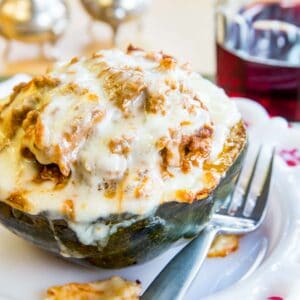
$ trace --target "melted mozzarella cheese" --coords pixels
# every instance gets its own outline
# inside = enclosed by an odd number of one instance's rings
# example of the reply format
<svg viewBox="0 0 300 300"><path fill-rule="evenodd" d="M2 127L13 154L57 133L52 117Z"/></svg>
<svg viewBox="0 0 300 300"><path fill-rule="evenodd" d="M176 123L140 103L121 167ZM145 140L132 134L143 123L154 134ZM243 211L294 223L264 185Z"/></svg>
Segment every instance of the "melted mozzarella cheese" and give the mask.
<svg viewBox="0 0 300 300"><path fill-rule="evenodd" d="M202 166L204 159L215 160L222 150L231 128L240 121L240 115L235 105L222 91L196 73L186 70L177 63L168 68L163 68L164 56L159 52L152 57L141 51L135 51L129 55L117 50L107 50L100 52L91 58L84 58L71 63L59 64L48 76L59 80L58 86L43 88L36 84L29 90L21 90L18 94L18 99L33 97L40 93L47 101L43 100L32 109L37 111L41 129L38 136L35 122L30 131L20 124L15 134L9 137L9 145L0 146L0 166L5 178L0 179L0 199L4 201L14 192L22 191L30 208L29 212L35 214L46 211L54 217L65 216L63 209L66 200L71 200L74 219L69 221L74 229L89 231L95 236L105 237L111 229L105 228L91 228L85 225L109 214L127 212L140 215L151 213L160 203L177 200L175 191L186 190L194 194L206 188ZM169 167L170 176L163 176L162 171L162 153L157 144L161 138L175 139L171 132L175 132L179 139L194 135L207 124L213 131L209 148L209 157L202 158L185 173L178 164L178 145L172 146L174 162ZM35 161L25 158L20 154L23 147L28 147L39 164L56 164L68 179L66 184L58 188L53 181L35 181L38 171ZM13 109L9 107L0 112L1 120L6 120ZM0 137L6 136L7 122L0 122ZM86 224L79 229L77 224ZM89 244L93 238L89 238Z"/></svg>

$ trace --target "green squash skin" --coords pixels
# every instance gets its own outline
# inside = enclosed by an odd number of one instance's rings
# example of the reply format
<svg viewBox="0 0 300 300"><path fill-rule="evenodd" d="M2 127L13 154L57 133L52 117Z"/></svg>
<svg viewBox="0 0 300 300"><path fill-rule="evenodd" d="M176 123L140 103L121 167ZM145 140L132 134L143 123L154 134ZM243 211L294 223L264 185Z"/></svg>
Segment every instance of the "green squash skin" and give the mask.
<svg viewBox="0 0 300 300"><path fill-rule="evenodd" d="M240 171L246 150L246 147L243 148L235 162L228 170L226 175L211 195L205 199L196 201L190 204L174 202L167 203L160 205L156 211L151 215L144 218L140 218L127 227L119 227L116 232L109 236L106 244L101 247L100 243L96 246L82 244L78 239L76 235L68 226L67 222L64 219L49 221L46 213L35 215L31 215L11 207L4 202L0 202L0 222L7 228L19 236L33 243L39 247L58 255L62 255L67 259L84 265L93 266L104 268L119 268L141 263L149 260L157 256L166 250L175 242L182 238L192 238L201 232L209 220L214 210L214 204L220 200L223 200L232 190L235 184L236 179ZM125 220L137 219L136 215L126 213L112 216L105 219L99 219L96 221L107 225L120 223Z"/></svg>

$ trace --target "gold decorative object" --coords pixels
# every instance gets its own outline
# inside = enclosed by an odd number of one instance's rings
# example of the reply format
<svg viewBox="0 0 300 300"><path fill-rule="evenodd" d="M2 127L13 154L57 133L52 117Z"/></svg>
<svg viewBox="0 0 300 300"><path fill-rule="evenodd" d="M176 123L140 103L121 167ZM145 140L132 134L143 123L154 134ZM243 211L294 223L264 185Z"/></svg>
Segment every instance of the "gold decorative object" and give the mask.
<svg viewBox="0 0 300 300"><path fill-rule="evenodd" d="M89 14L93 19L107 23L112 27L113 33L113 41L115 45L118 29L122 23L135 19L138 19L145 11L149 5L150 0L81 0L83 5Z"/></svg>
<svg viewBox="0 0 300 300"><path fill-rule="evenodd" d="M46 43L55 43L67 27L69 16L68 8L64 0L0 0L0 34L7 40L6 49L4 56L7 56L10 44L9 40L16 40L28 43L36 43L42 46Z"/></svg>

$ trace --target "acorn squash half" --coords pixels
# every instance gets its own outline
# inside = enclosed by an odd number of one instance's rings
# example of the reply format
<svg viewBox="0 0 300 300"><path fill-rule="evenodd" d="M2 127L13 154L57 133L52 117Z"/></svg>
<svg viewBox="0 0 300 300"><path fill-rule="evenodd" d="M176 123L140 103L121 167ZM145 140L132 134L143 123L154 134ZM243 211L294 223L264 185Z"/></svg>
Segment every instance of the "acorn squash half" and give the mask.
<svg viewBox="0 0 300 300"><path fill-rule="evenodd" d="M119 268L141 263L156 257L167 249L175 242L183 238L192 238L201 232L209 220L217 201L223 201L234 187L236 179L241 169L246 150L246 129L241 121L231 131L228 141L219 157L221 162L216 166L207 164L206 168L218 168L222 171L227 170L226 174L215 188L209 192L207 196L199 200L196 199L190 203L171 202L160 205L153 213L144 216L128 214L113 214L106 218L97 219L98 224L113 226L126 222L130 222L130 226L117 226L115 232L109 235L107 240L96 245L85 245L79 241L75 233L69 226L67 221L63 219L52 220L46 212L36 215L32 215L15 208L4 202L0 202L0 222L7 228L19 236L50 252L80 264L108 268Z"/></svg>
<svg viewBox="0 0 300 300"><path fill-rule="evenodd" d="M180 239L193 237L201 232L209 220L217 201L225 198L232 190L241 167L246 146L246 130L234 102L229 100L225 93L172 57L161 52L146 52L131 46L126 53L119 50L103 50L89 57L73 58L70 62L59 64L46 75L33 78L30 82L19 84L5 101L0 103L0 222L16 234L46 250L79 263L108 268L118 268L143 262L157 256Z"/></svg>

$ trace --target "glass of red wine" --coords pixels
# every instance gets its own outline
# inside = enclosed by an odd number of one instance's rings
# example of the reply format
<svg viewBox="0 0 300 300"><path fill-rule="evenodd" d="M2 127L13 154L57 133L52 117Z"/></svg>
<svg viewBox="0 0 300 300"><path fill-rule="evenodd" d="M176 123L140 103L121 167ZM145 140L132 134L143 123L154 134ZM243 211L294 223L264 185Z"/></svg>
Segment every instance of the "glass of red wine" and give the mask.
<svg viewBox="0 0 300 300"><path fill-rule="evenodd" d="M256 100L266 108L271 116L282 116L291 121L300 121L300 0L259 0L255 1L239 0L217 0L216 21L217 59L217 82L230 96L250 98Z"/></svg>

